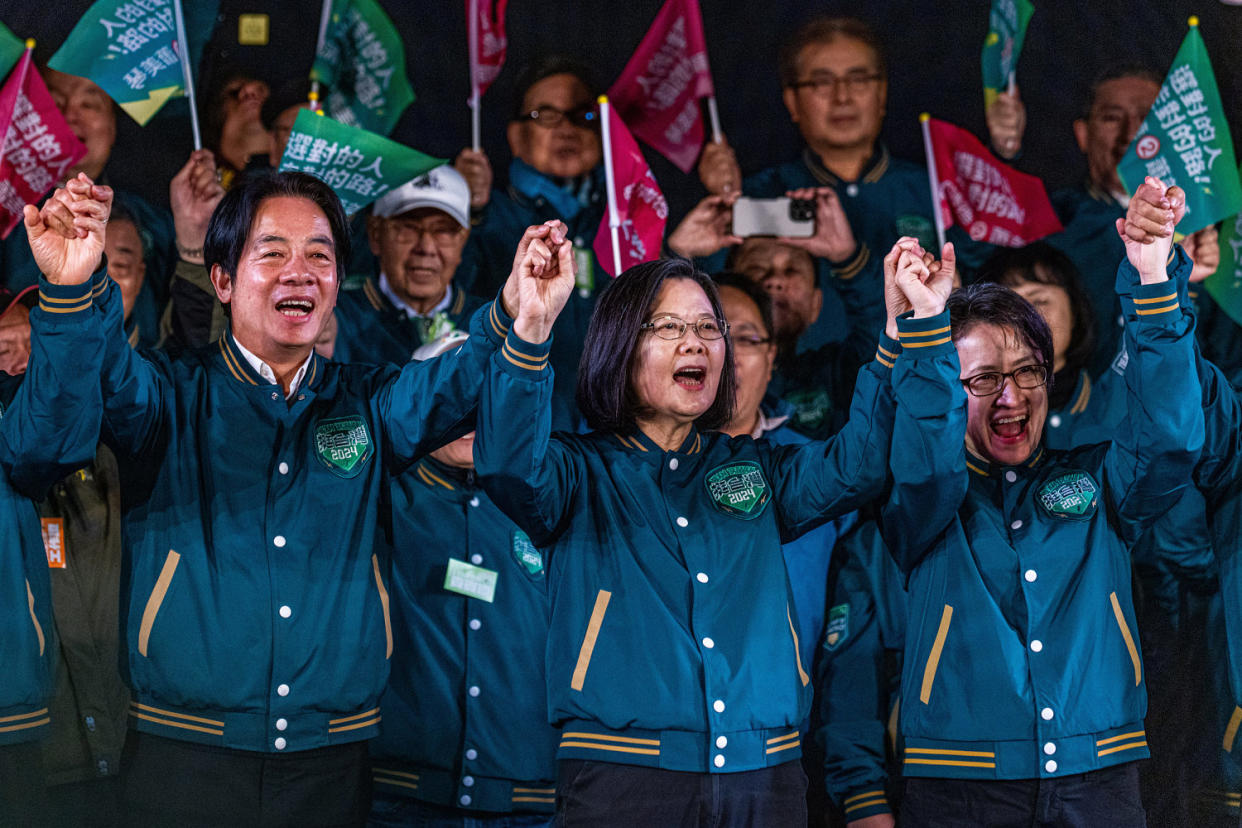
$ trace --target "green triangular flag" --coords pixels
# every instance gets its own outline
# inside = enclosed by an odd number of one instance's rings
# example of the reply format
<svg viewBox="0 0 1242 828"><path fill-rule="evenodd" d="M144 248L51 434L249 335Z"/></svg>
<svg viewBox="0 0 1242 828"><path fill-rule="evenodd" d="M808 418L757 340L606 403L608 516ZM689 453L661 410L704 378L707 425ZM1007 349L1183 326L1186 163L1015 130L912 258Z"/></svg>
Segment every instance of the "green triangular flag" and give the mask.
<svg viewBox="0 0 1242 828"><path fill-rule="evenodd" d="M19 38L0 21L0 81L2 81L21 58L25 50L25 43Z"/></svg>
<svg viewBox="0 0 1242 828"><path fill-rule="evenodd" d="M183 91L182 69L174 47L175 29L172 3L137 3L124 0L97 0L80 19L64 43L47 63L51 68L70 74L89 78L98 85L140 125L144 125L169 98Z"/></svg>
<svg viewBox="0 0 1242 828"><path fill-rule="evenodd" d="M1223 223L1219 239L1220 253L1220 263L1216 271L1203 282L1203 287L1236 324L1242 325L1242 214Z"/></svg>
<svg viewBox="0 0 1242 828"><path fill-rule="evenodd" d="M1175 184L1185 190L1187 199L1187 216L1178 227L1178 234L1188 235L1242 210L1242 188L1229 129L1209 58L1197 25L1197 18L1192 17L1189 31L1178 52L1151 109L1116 169L1128 192L1134 193L1147 175L1158 177L1167 187Z"/></svg>
<svg viewBox="0 0 1242 828"><path fill-rule="evenodd" d="M404 46L391 21L376 0L334 0L325 37L314 63L312 77L329 88L323 103L327 114L344 124L384 134L390 134L401 114L416 98L407 76Z"/></svg>
<svg viewBox="0 0 1242 828"><path fill-rule="evenodd" d="M347 214L354 213L389 191L445 163L445 159L435 158L371 132L342 124L305 108L298 115L279 166L280 171L299 170L315 175L331 186L341 200Z"/></svg>
<svg viewBox="0 0 1242 828"><path fill-rule="evenodd" d="M1010 76L1014 71L1023 46L1026 30L1034 11L1033 5L1027 0L993 0L989 18L989 31L983 46L981 59L983 83L986 109L1006 87Z"/></svg>

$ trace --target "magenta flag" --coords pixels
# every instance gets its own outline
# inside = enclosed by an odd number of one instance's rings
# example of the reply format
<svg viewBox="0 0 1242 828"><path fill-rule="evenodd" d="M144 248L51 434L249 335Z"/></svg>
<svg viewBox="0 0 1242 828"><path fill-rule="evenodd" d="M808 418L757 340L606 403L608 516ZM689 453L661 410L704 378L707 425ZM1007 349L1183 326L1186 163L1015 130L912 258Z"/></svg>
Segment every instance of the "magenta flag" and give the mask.
<svg viewBox="0 0 1242 828"><path fill-rule="evenodd" d="M86 147L77 139L56 106L38 71L32 67L31 50L27 50L0 91L0 133L3 137L0 153L0 238L6 238L21 220L23 205L36 203L60 181L66 170L86 154Z"/></svg>
<svg viewBox="0 0 1242 828"><path fill-rule="evenodd" d="M608 97L626 123L632 124L635 135L663 155L684 172L691 172L702 149L704 130L699 99L714 94L698 0L667 0L645 36L608 93Z"/></svg>
<svg viewBox="0 0 1242 828"><path fill-rule="evenodd" d="M972 133L945 122L928 117L925 122L934 158L928 161L933 164L939 187L939 205L946 227L959 223L973 240L1001 246L1019 247L1062 229L1042 182L1037 177L1016 171L995 158Z"/></svg>
<svg viewBox="0 0 1242 828"><path fill-rule="evenodd" d="M613 108L608 107L613 173L615 183L621 270L659 257L668 213L667 203L636 141ZM599 263L615 278L613 251L610 229L610 211L606 210L593 244Z"/></svg>
<svg viewBox="0 0 1242 828"><path fill-rule="evenodd" d="M482 95L498 76L505 61L507 42L505 27L505 13L508 0L466 0L466 12L468 20L472 13L476 13L477 48L475 52L476 43L471 45L470 61L472 82Z"/></svg>

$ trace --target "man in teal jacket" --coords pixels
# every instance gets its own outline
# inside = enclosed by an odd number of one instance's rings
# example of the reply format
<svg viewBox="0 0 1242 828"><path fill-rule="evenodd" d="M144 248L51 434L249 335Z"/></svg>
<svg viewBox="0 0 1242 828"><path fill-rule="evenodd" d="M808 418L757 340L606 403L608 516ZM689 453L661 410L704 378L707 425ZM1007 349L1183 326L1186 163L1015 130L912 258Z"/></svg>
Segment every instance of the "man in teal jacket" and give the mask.
<svg viewBox="0 0 1242 828"><path fill-rule="evenodd" d="M353 368L323 361L311 350L333 308L349 246L340 200L319 180L297 173L268 173L249 177L225 196L211 219L205 254L217 295L229 308L232 328L218 343L176 359L136 356L122 337L117 291L99 270L88 289L101 309L105 356L102 384L105 440L118 455L125 492L124 627L128 641L123 668L134 694L130 717L136 730L127 744L126 803L141 822L200 820L223 823L298 822L361 823L370 807L365 744L382 719L379 704L393 647L388 591L375 539L381 490L387 474L468 429L487 357L502 341L510 321L498 301L480 309L470 324L475 336L451 358L387 368ZM81 176L28 223L36 256L54 282L80 285L98 265L100 248L73 233L77 224L106 221L110 193ZM98 373L58 377L64 390L96 385ZM564 231L544 225L524 236L523 249ZM52 359L67 364L72 356L59 350ZM518 305L514 288L505 304Z"/></svg>

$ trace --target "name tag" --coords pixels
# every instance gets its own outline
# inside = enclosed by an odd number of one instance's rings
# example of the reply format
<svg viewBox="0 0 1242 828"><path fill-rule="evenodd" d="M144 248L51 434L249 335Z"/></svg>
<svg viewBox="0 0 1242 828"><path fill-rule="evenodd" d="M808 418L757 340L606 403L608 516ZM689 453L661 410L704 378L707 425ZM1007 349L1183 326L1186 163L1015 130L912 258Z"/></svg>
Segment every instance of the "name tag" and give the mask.
<svg viewBox="0 0 1242 828"><path fill-rule="evenodd" d="M594 276L594 258L592 249L579 247L575 245L572 249L576 267L575 282L581 296L585 298L590 296L593 291L595 283Z"/></svg>
<svg viewBox="0 0 1242 828"><path fill-rule="evenodd" d="M446 590L488 602L493 602L499 572L470 564L464 561L449 558L444 586Z"/></svg>
<svg viewBox="0 0 1242 828"><path fill-rule="evenodd" d="M41 518L42 536L49 567L61 569L66 568L66 554L64 538L64 522L62 518Z"/></svg>

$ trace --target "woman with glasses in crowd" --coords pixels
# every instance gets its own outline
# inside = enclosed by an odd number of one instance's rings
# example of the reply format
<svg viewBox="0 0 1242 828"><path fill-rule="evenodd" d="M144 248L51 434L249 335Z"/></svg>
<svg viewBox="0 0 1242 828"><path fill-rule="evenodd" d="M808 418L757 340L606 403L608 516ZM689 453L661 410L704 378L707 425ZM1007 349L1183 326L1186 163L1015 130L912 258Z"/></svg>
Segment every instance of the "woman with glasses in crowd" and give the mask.
<svg viewBox="0 0 1242 828"><path fill-rule="evenodd" d="M1128 240L1118 280L1138 308L1126 325L1128 413L1111 441L1063 451L1046 449L1044 435L1054 358L1053 337L1040 313L1014 291L996 284L977 284L950 296L951 334L961 361L961 384L968 393L964 458L959 431L922 428L924 452L892 455L894 488L884 511L885 540L907 573L910 599L900 727L904 740L904 825L1144 825L1136 761L1149 756L1144 726L1146 695L1131 592L1129 542L1180 496L1203 441L1203 422L1194 367L1193 318L1183 314L1166 268L1171 238L1143 245ZM1144 188L1158 188L1170 225L1184 197L1150 178ZM894 447L911 442L904 417L895 424Z"/></svg>
<svg viewBox="0 0 1242 828"><path fill-rule="evenodd" d="M800 763L800 725L810 705L809 649L815 644L798 640L781 545L876 496L884 489L894 407L889 375L897 345L886 339L859 377L850 421L835 440L783 446L714 431L729 422L735 400L734 348L714 284L685 260L659 260L628 269L603 292L588 332L578 379L577 402L593 431L586 434L551 433L547 330L513 329L485 384L476 447L476 467L493 500L546 552L552 605L547 674L550 717L561 729L556 807L567 825L698 825L704 815L718 825L806 825L805 778ZM902 363L927 385L955 386L957 361L951 350ZM926 419L944 418L951 393L916 395L905 410ZM935 279L941 307L953 274L943 270ZM942 316L903 324L947 324Z"/></svg>

